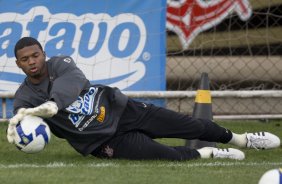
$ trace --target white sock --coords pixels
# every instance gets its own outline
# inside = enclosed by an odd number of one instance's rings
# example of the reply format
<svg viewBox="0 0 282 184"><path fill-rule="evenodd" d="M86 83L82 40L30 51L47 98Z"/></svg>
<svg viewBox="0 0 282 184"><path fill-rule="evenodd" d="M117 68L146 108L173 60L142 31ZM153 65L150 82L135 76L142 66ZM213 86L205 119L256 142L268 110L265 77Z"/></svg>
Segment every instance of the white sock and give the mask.
<svg viewBox="0 0 282 184"><path fill-rule="evenodd" d="M196 150L200 153L200 157L203 158L211 158L213 150L212 152L212 149L214 148L210 147L204 147L200 149L198 149Z"/></svg>
<svg viewBox="0 0 282 184"><path fill-rule="evenodd" d="M231 144L241 147L246 147L247 141L246 134L237 134L232 132L232 139L228 142Z"/></svg>

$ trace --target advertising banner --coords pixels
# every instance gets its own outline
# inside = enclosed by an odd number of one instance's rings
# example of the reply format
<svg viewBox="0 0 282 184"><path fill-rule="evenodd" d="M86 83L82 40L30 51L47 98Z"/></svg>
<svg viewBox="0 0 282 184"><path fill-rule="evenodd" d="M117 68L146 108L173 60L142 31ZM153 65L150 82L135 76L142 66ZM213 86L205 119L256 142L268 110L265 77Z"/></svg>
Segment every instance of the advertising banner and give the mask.
<svg viewBox="0 0 282 184"><path fill-rule="evenodd" d="M165 90L165 45L166 4L165 0L144 1L134 0L129 1L113 0L87 0L83 1L71 0L50 1L42 0L14 0L12 1L0 1L0 91L15 91L19 86L25 77L24 73L16 66L14 54L14 45L21 37L30 36L38 39L49 58L58 55L69 55L74 59L78 66L92 83L104 84L120 88L122 90Z"/></svg>
<svg viewBox="0 0 282 184"><path fill-rule="evenodd" d="M71 56L79 67L93 84L103 84L129 91L165 90L165 50L166 44L165 40L166 36L166 0L145 1L133 0L129 1L115 0L86 0L82 1L72 0L62 0L58 1L54 0L14 0L12 1L0 1L0 92L3 91L15 92L26 76L17 66L15 62L14 51L14 46L19 39L26 36L30 36L36 38L41 43L48 58L59 55L66 55ZM7 100L8 106L7 117L11 117L12 107L12 100ZM3 116L1 106L0 108L0 117Z"/></svg>

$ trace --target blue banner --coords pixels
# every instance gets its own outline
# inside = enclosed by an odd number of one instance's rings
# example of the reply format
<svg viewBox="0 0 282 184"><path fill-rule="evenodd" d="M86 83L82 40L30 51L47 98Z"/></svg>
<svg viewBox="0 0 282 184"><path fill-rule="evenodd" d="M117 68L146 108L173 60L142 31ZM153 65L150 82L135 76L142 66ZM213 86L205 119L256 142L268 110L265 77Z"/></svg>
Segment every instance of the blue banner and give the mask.
<svg viewBox="0 0 282 184"><path fill-rule="evenodd" d="M145 1L135 0L128 1L114 0L86 0L82 1L72 0L62 0L58 1L52 0L15 0L11 1L0 1L0 91L15 91L19 86L25 77L24 73L16 66L14 54L14 45L22 36L31 36L37 39L41 42L48 57L59 55L67 55L72 56L78 66L92 83L99 83L117 87L123 90L165 90L165 44L166 0Z"/></svg>
<svg viewBox="0 0 282 184"><path fill-rule="evenodd" d="M16 66L14 54L14 46L21 37L30 36L39 40L43 47L46 53L48 58L58 55L69 55L74 59L78 66L92 83L97 83L117 87L123 90L133 91L136 90L165 90L165 65L166 11L166 0L143 1L137 0L126 1L118 0L86 0L82 1L74 0L14 0L12 1L0 1L0 91L16 91L20 84L25 79L25 74ZM12 101L8 99L8 117L12 116ZM2 115L2 110L0 106L0 118Z"/></svg>

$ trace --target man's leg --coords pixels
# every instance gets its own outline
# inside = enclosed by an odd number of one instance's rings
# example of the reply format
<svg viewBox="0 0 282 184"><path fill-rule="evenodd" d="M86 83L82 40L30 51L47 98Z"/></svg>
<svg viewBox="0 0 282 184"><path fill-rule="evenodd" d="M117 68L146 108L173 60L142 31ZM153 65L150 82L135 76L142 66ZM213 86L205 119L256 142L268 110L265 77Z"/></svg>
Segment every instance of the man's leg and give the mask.
<svg viewBox="0 0 282 184"><path fill-rule="evenodd" d="M170 137L177 137L187 139L196 139L213 142L228 143L241 147L253 148L258 149L269 149L276 148L280 146L280 138L273 134L268 132L261 132L238 134L234 133L227 129L222 127L210 120L202 119L195 119L186 115L179 114L179 113L162 108L156 107L152 107L152 111L145 117L141 128L149 133L152 133L152 136L163 137L163 136Z"/></svg>
<svg viewBox="0 0 282 184"><path fill-rule="evenodd" d="M244 159L245 157L244 153L239 150L231 148L223 149L214 148L208 147L202 148L198 150L193 149L183 146L172 147L165 145L159 143L153 140L145 134L138 132L129 132L129 133L115 137L103 145L92 154L97 157L104 158L126 159L135 160L171 160L175 161L188 160L200 158L226 158L240 160Z"/></svg>
<svg viewBox="0 0 282 184"><path fill-rule="evenodd" d="M178 147L172 147L165 145L159 143L142 133L138 132L129 132L125 134L115 137L111 140L104 144L97 150L92 154L95 156L105 158L127 159L134 160L189 160L199 158L200 156L199 152L195 150L180 146Z"/></svg>
<svg viewBox="0 0 282 184"><path fill-rule="evenodd" d="M143 132L147 135L152 138L161 138L165 137L170 138L197 139L206 141L226 143L230 141L232 137L232 132L216 124L210 120L200 119L196 119L186 115L163 108L144 104L144 103L137 102L130 100L128 105L121 119L119 124L118 133L128 132L134 130Z"/></svg>
<svg viewBox="0 0 282 184"><path fill-rule="evenodd" d="M126 109L120 121L118 130L118 134L134 130L136 131L140 131L144 133L151 138L161 138L165 137L170 138L197 139L205 141L224 143L229 143L237 146L261 149L267 149L276 148L280 146L280 138L270 133L266 132L261 132L240 134L236 134L225 128L218 125L211 120L201 119L196 119L186 115L163 108L149 105L143 103L130 100Z"/></svg>

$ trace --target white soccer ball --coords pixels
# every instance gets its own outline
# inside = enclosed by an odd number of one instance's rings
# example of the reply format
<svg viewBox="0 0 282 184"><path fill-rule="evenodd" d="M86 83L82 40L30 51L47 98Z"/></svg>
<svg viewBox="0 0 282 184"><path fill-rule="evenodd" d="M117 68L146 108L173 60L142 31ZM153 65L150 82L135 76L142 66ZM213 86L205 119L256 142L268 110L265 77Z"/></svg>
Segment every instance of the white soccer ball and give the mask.
<svg viewBox="0 0 282 184"><path fill-rule="evenodd" d="M44 121L41 117L33 116L25 116L21 122L16 126L16 130L15 143L18 149L26 153L36 153L42 151L49 142L51 137L51 135L49 127Z"/></svg>
<svg viewBox="0 0 282 184"><path fill-rule="evenodd" d="M260 179L258 184L281 184L282 182L281 180L282 176L282 168L273 169L269 170L263 174L261 178Z"/></svg>

